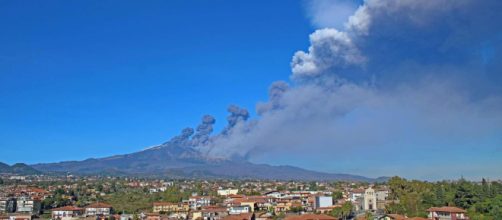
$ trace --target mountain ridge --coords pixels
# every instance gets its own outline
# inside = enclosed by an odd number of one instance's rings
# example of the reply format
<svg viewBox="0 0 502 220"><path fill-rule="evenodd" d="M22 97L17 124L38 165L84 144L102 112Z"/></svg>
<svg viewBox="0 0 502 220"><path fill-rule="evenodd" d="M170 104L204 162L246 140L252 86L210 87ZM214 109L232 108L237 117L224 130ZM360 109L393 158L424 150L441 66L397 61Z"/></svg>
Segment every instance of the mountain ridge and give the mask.
<svg viewBox="0 0 502 220"><path fill-rule="evenodd" d="M34 168L33 167L23 163L17 163L10 166L7 164L0 162L0 173L7 173L19 175L30 175L41 174L42 172Z"/></svg>
<svg viewBox="0 0 502 220"><path fill-rule="evenodd" d="M55 163L43 163L30 165L35 169L49 173L70 173L84 175L100 174L134 176L147 176L181 178L192 178L199 179L203 178L258 179L297 180L343 180L371 182L380 181L385 181L386 177L374 178L370 178L362 176L347 174L338 174L313 171L292 166L285 165L281 166L274 166L266 164L255 164L243 159L216 159L205 156L193 148L167 142L162 145L151 147L141 151L132 153L99 158L91 158L79 161L66 161Z"/></svg>

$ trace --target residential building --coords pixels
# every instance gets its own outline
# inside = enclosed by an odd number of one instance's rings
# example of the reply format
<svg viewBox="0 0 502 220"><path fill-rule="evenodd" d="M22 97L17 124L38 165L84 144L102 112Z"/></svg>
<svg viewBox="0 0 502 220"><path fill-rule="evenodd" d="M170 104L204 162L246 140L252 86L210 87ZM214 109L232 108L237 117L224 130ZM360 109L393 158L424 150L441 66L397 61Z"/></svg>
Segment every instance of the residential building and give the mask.
<svg viewBox="0 0 502 220"><path fill-rule="evenodd" d="M219 189L217 192L218 195L223 196L234 195L238 194L238 189Z"/></svg>
<svg viewBox="0 0 502 220"><path fill-rule="evenodd" d="M41 201L37 199L34 199L26 197L21 197L17 199L16 206L16 212L29 214L36 215L40 214L41 210Z"/></svg>
<svg viewBox="0 0 502 220"><path fill-rule="evenodd" d="M211 203L211 197L209 196L191 196L188 201L188 203L190 207L190 209L195 210L199 209L203 207L209 206Z"/></svg>
<svg viewBox="0 0 502 220"><path fill-rule="evenodd" d="M403 220L407 219L407 217L403 215L397 214L386 214L378 218L378 220Z"/></svg>
<svg viewBox="0 0 502 220"><path fill-rule="evenodd" d="M2 198L4 199L0 199L0 213L12 213L16 211L17 202L15 198Z"/></svg>
<svg viewBox="0 0 502 220"><path fill-rule="evenodd" d="M149 214L145 214L145 218L143 219L148 220L162 220L162 218L160 214L154 213L147 213Z"/></svg>
<svg viewBox="0 0 502 220"><path fill-rule="evenodd" d="M374 191L376 192L375 193L377 202L377 209L380 210L384 210L387 205L389 201L387 200L389 192L388 190L384 189L378 189Z"/></svg>
<svg viewBox="0 0 502 220"><path fill-rule="evenodd" d="M266 196L274 198L279 199L283 197L283 193L281 193L277 191L271 191L264 194L266 195Z"/></svg>
<svg viewBox="0 0 502 220"><path fill-rule="evenodd" d="M250 208L250 212L255 212L255 211L258 207L257 208L257 203L253 200L245 199L247 200L244 200L240 201L240 205L243 206L249 206Z"/></svg>
<svg viewBox="0 0 502 220"><path fill-rule="evenodd" d="M337 218L323 214L304 214L302 215L290 215L285 217L284 220L337 220Z"/></svg>
<svg viewBox="0 0 502 220"><path fill-rule="evenodd" d="M161 202L156 202L154 203L153 204L153 211L154 213L158 213L162 212L169 213L188 212L190 208L188 204L186 203L181 203Z"/></svg>
<svg viewBox="0 0 502 220"><path fill-rule="evenodd" d="M315 198L314 207L315 209L329 207L333 206L333 200L331 196L316 196Z"/></svg>
<svg viewBox="0 0 502 220"><path fill-rule="evenodd" d="M255 220L255 216L254 213L240 213L242 214L230 215L227 216L221 219L225 220Z"/></svg>
<svg viewBox="0 0 502 220"><path fill-rule="evenodd" d="M292 206L292 202L291 202L288 200L280 200L282 201L277 201L275 206L274 207L274 211L275 213L286 212L290 210Z"/></svg>
<svg viewBox="0 0 502 220"><path fill-rule="evenodd" d="M428 217L429 219L436 220L466 220L470 219L466 215L466 210L457 207L446 206L442 207L433 207L426 210L429 212Z"/></svg>
<svg viewBox="0 0 502 220"><path fill-rule="evenodd" d="M228 215L227 209L222 207L207 207L201 210L192 212L192 220L200 219L207 220L219 220Z"/></svg>
<svg viewBox="0 0 502 220"><path fill-rule="evenodd" d="M359 189L356 189L352 190L349 194L349 201L354 202L359 200L359 198L362 198L365 192L365 190L363 189L357 188Z"/></svg>
<svg viewBox="0 0 502 220"><path fill-rule="evenodd" d="M84 213L84 209L72 206L66 206L64 207L56 208L51 210L51 213L52 219L61 219L63 220L68 219L72 219L83 215Z"/></svg>
<svg viewBox="0 0 502 220"><path fill-rule="evenodd" d="M228 213L231 215L236 215L246 213L250 213L251 211L251 207L247 206L232 206L228 208Z"/></svg>
<svg viewBox="0 0 502 220"><path fill-rule="evenodd" d="M114 216L114 219L119 220L132 220L134 219L134 215L132 214L120 214L122 215L118 215Z"/></svg>
<svg viewBox="0 0 502 220"><path fill-rule="evenodd" d="M112 213L113 209L112 206L106 203L97 202L99 203L94 203L89 205L85 207L85 216L108 216Z"/></svg>
<svg viewBox="0 0 502 220"><path fill-rule="evenodd" d="M13 214L5 215L0 215L0 220L32 220L32 216L31 214L27 214L11 213Z"/></svg>
<svg viewBox="0 0 502 220"><path fill-rule="evenodd" d="M383 201L387 200L389 193L389 191L388 190L384 190L380 189L381 190L375 190L375 193L377 201Z"/></svg>

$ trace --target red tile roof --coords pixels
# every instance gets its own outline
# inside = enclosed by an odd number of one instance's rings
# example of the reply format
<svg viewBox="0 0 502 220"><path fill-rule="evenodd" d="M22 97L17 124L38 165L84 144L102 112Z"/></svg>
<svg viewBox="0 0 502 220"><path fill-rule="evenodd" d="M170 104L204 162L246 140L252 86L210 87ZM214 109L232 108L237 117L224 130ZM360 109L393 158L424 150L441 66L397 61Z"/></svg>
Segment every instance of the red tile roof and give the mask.
<svg viewBox="0 0 502 220"><path fill-rule="evenodd" d="M110 204L99 202L95 203L94 203L87 206L84 208L112 208L112 206Z"/></svg>
<svg viewBox="0 0 502 220"><path fill-rule="evenodd" d="M209 213L210 212L226 212L227 210L228 209L224 207L208 206L210 207L206 207L201 210L201 212Z"/></svg>
<svg viewBox="0 0 502 220"><path fill-rule="evenodd" d="M243 214L233 215L229 215L222 218L222 220L251 220L253 215L252 213L241 213Z"/></svg>
<svg viewBox="0 0 502 220"><path fill-rule="evenodd" d="M246 196L240 195L230 195L227 197L232 198L243 198Z"/></svg>
<svg viewBox="0 0 502 220"><path fill-rule="evenodd" d="M78 207L72 206L66 206L62 207L51 209L51 211L82 211L83 209Z"/></svg>
<svg viewBox="0 0 502 220"><path fill-rule="evenodd" d="M189 199L212 199L212 197L210 196L193 196L189 197Z"/></svg>
<svg viewBox="0 0 502 220"><path fill-rule="evenodd" d="M432 207L428 209L427 210L427 211L432 212L442 212L459 213L464 213L467 211L465 210L457 207L449 206L445 206L443 207Z"/></svg>
<svg viewBox="0 0 502 220"><path fill-rule="evenodd" d="M306 214L302 215L293 215L285 217L285 220L337 220L337 219L331 216L320 214Z"/></svg>
<svg viewBox="0 0 502 220"><path fill-rule="evenodd" d="M352 193L365 193L365 189L356 188L358 189L354 189L353 188Z"/></svg>
<svg viewBox="0 0 502 220"><path fill-rule="evenodd" d="M165 202L155 202L154 201L153 206L178 206L179 204L180 203Z"/></svg>

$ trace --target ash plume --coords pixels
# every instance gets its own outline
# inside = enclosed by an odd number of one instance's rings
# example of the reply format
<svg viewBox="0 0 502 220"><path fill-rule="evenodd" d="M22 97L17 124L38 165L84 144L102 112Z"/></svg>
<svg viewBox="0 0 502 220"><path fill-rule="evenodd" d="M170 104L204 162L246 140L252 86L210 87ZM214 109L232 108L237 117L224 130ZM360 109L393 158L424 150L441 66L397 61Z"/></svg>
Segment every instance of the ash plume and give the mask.
<svg viewBox="0 0 502 220"><path fill-rule="evenodd" d="M245 109L235 105L230 105L226 110L230 113L227 117L228 125L222 130L221 135L228 135L228 134L232 128L236 126L236 124L241 123L243 123L248 120L249 116L249 112Z"/></svg>
<svg viewBox="0 0 502 220"><path fill-rule="evenodd" d="M227 110L231 114L227 117L229 129L239 122L246 121L249 117L249 112L245 109L239 107L235 105L230 105Z"/></svg>
<svg viewBox="0 0 502 220"><path fill-rule="evenodd" d="M210 115L206 115L204 116L203 116L201 124L196 128L196 132L193 136L191 140L191 145L194 146L206 145L209 141L210 135L213 131L213 126L216 122L214 117Z"/></svg>
<svg viewBox="0 0 502 220"><path fill-rule="evenodd" d="M194 129L192 128L187 128L183 129L180 135L174 137L170 140L167 142L163 144L166 145L172 145L186 147L191 146L192 144L190 140L190 135L191 137L194 133Z"/></svg>
<svg viewBox="0 0 502 220"><path fill-rule="evenodd" d="M269 89L269 100L257 104L258 119L248 120L249 112L235 106L229 108L228 124L220 134L209 137L213 122L199 126L192 140L202 140L194 142L194 147L210 157L233 158L245 158L255 162L279 163L287 161L294 165L315 169L326 167L341 172L359 173L359 170L346 170L344 164L360 163L370 175L389 175L384 171L392 169L392 174L408 174L413 171L418 179L432 175L436 171L424 168L421 158L428 157L431 161L427 166L436 165L459 175L465 172L463 164L482 163L477 158L492 154L491 159L482 161L484 168L468 171L481 176L501 176L502 155L494 153L500 151L502 131L502 78L500 71L502 67L502 26L501 1L451 0L422 1L400 0L366 0L346 21L344 28L338 29L328 27L319 29L310 35L310 46L304 51L298 51L292 57L290 82L279 81L272 84ZM441 155L462 159L444 161ZM401 157L384 160L397 152ZM327 163L334 158L337 163Z"/></svg>
<svg viewBox="0 0 502 220"><path fill-rule="evenodd" d="M289 84L287 82L283 81L277 81L273 83L272 83L270 87L269 88L269 101L267 102L262 102L257 104L256 109L257 112L260 116L264 113L273 109L277 109L281 108L281 99L283 95L287 92L289 88Z"/></svg>

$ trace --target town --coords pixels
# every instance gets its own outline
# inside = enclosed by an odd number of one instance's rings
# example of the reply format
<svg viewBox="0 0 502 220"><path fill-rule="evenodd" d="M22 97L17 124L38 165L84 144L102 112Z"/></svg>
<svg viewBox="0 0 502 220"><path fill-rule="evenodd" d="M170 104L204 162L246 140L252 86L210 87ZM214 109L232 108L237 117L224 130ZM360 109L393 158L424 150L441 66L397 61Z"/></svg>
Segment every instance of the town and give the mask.
<svg viewBox="0 0 502 220"><path fill-rule="evenodd" d="M0 0L0 220L433 220L502 220L502 0L219 0Z"/></svg>
<svg viewBox="0 0 502 220"><path fill-rule="evenodd" d="M376 183L342 181L324 182L250 180L233 180L157 179L102 176L51 176L37 175L29 176L3 175L0 184L0 219L11 220L50 219L82 219L159 220L163 219L204 220L327 220L344 219L375 220L426 219L441 220L500 219L502 198L502 183L498 181L471 182L463 180L432 183L417 181L409 181L395 176L386 182Z"/></svg>

